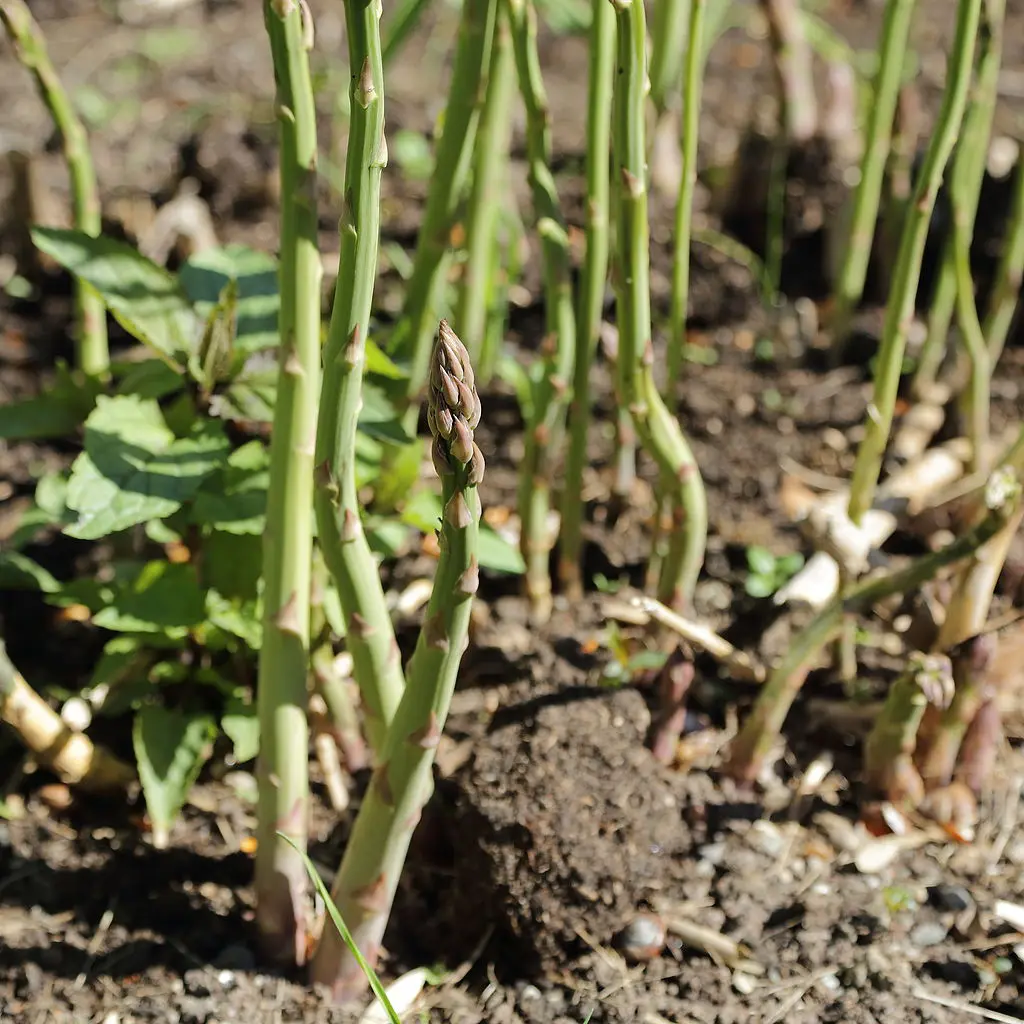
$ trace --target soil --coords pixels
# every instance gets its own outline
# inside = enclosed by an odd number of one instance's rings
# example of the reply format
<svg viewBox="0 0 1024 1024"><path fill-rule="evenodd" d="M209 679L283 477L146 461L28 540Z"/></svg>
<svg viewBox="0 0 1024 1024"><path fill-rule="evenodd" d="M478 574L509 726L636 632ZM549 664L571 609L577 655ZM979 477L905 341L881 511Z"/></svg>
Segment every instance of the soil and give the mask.
<svg viewBox="0 0 1024 1024"><path fill-rule="evenodd" d="M599 577L642 585L649 543L650 488L618 515L608 499L609 431L595 428L588 490L587 599L570 605L560 594L549 626L531 627L514 581L485 573L478 621L439 758L437 788L418 831L386 941L385 980L424 963L450 972L420 1003L433 1021L561 1022L961 1022L968 1003L1024 1020L1024 962L1018 936L991 915L992 903L1024 892L1024 840L1017 829L1024 755L1013 745L986 801L974 843L932 842L872 866L859 859L850 834L861 810L856 725L819 712L843 692L829 677L812 680L790 719L787 752L757 790L741 791L716 775L720 751L753 693L699 661L685 767L665 768L650 755L651 687L608 683L608 596L597 591ZM354 1019L287 974L259 962L252 921L251 856L244 851L255 824L242 773L211 768L196 787L166 851L152 848L137 809L56 791L45 772L31 772L6 733L0 753L6 793L24 801L24 816L0 824L0 1020L22 1022L313 1022ZM691 366L677 404L707 484L712 536L695 612L766 658L786 645L791 625L743 593L745 547L804 550L782 504L782 471L848 476L881 316L871 305L862 312L862 342L835 368L794 325L828 290L826 255L846 192L840 166L815 148L790 161L782 314L767 317L750 271L703 243L694 246L691 344L714 364ZM197 181L220 240L276 247L271 73L257 4L215 0L170 6L37 0L53 58L93 118L92 142L111 228L134 239L187 176ZM727 229L759 251L764 212L749 200L768 171L748 130L771 121L772 80L765 41L747 19L713 48L705 90L697 227ZM5 402L37 391L69 351L70 283L50 269L21 262L37 291L26 300L0 294L0 394ZM103 641L97 630L59 616L32 594L2 592L0 608L10 655L37 687L73 689L84 681ZM431 131L445 98L452 5L435 5L388 78L388 130ZM542 35L560 186L571 224L581 224L586 41ZM66 218L66 184L46 116L8 49L2 50L0 145L31 154L42 217ZM513 508L522 426L510 390L499 384L484 396L485 508ZM0 443L0 527L13 520L40 472L68 463L76 447ZM935 108L954 17L949 0L921 0L917 23L925 133ZM998 132L1024 139L1024 1L1009 0ZM342 151L330 111L347 72L325 56L340 52L342 4L316 11L322 136L328 156ZM741 944L752 965L737 967L668 935L663 949L643 949L644 913L691 921ZM393 165L385 176L384 237L389 244L412 247L427 185ZM312 856L329 876L359 804L362 776L346 815L331 814L316 774ZM993 426L1001 430L1024 415L1024 351L1012 337L994 384ZM984 193L974 257L983 290L997 252L1006 212L1006 183L991 178ZM671 202L656 196L652 211L652 285L662 341L670 271ZM833 0L818 12L854 46L870 46L878 31L880 3ZM536 349L543 328L536 270L526 272L527 297L513 312L509 341L522 353ZM105 551L55 536L32 553L62 577L102 562ZM19 257L25 211L6 168L2 258ZM334 252L338 203L327 166L322 195L322 249ZM430 557L412 554L387 569L395 586L430 572ZM607 428L614 407L604 366L595 380L598 423ZM866 651L867 673L875 686L893 669L884 656ZM516 187L526 207L521 124L516 122ZM389 269L380 286L382 308L392 309L398 277ZM831 770L808 796L799 782L823 764Z"/></svg>

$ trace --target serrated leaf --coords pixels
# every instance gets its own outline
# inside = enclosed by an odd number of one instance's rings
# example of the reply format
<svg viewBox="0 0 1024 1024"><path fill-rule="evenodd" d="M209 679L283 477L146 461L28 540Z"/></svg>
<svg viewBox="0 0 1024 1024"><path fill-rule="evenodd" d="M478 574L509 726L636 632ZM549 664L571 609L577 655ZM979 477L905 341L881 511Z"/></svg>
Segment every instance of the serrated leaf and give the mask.
<svg viewBox="0 0 1024 1024"><path fill-rule="evenodd" d="M152 830L154 846L158 849L166 849L171 828L205 762L210 755L216 732L214 720L206 714L193 714L153 704L142 707L136 714L133 729L134 748Z"/></svg>
<svg viewBox="0 0 1024 1024"><path fill-rule="evenodd" d="M193 522L211 527L222 532L238 534L262 534L265 524L265 513L269 474L269 455L265 446L260 441L252 441L236 450L229 458L226 466L214 473L204 484L196 496L192 506L191 517Z"/></svg>
<svg viewBox="0 0 1024 1024"><path fill-rule="evenodd" d="M117 393L123 395L134 395L144 399L158 400L181 389L183 385L183 379L180 373L160 359L146 359L137 361L114 363L111 369L117 381Z"/></svg>
<svg viewBox="0 0 1024 1024"><path fill-rule="evenodd" d="M173 274L149 260L129 245L106 237L92 237L79 231L37 227L32 229L32 237L37 247L78 277L96 289L115 318L131 335L178 364L185 363L197 332L197 319L184 292Z"/></svg>
<svg viewBox="0 0 1024 1024"><path fill-rule="evenodd" d="M233 743L233 756L236 763L240 765L252 760L257 756L259 749L259 725L255 706L243 700L242 696L236 695L227 701L221 721L221 728Z"/></svg>
<svg viewBox="0 0 1024 1024"><path fill-rule="evenodd" d="M276 261L269 254L238 244L230 244L223 247L206 250L190 258L178 272L181 284L201 317L206 320L217 306L224 288L231 281L237 282L237 300L234 344L240 353L249 353L278 346L279 291Z"/></svg>
<svg viewBox="0 0 1024 1024"><path fill-rule="evenodd" d="M261 370L257 372L247 372L236 380L224 391L212 397L209 408L212 415L225 420L237 422L272 423L277 388L276 379L276 370Z"/></svg>
<svg viewBox="0 0 1024 1024"><path fill-rule="evenodd" d="M96 539L152 519L167 518L198 490L202 483L226 458L230 445L218 423L199 420L189 438L175 439L156 403L133 396L101 397L86 423L86 450L75 460L68 486L67 506L78 513L78 519L64 532L79 539Z"/></svg>
<svg viewBox="0 0 1024 1024"><path fill-rule="evenodd" d="M183 636L189 628L199 625L205 619L205 603L194 566L190 564L175 564L163 561L153 561L146 565L131 584L117 590L111 602L92 617L95 625L117 632L160 633L175 637Z"/></svg>

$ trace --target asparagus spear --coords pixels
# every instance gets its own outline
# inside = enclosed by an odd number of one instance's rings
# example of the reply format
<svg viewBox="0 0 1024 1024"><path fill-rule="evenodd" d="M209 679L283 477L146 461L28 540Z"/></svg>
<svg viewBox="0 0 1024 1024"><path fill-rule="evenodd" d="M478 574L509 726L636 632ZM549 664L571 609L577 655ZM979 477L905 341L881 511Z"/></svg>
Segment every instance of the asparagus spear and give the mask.
<svg viewBox="0 0 1024 1024"><path fill-rule="evenodd" d="M33 76L60 135L70 177L74 224L77 229L96 238L101 234L101 210L98 188L86 131L49 57L43 35L25 0L0 0L0 18L10 37L18 60ZM77 361L79 368L89 376L106 377L109 371L109 356L105 307L102 298L84 281L76 279Z"/></svg>
<svg viewBox="0 0 1024 1024"><path fill-rule="evenodd" d="M316 429L320 365L320 297L321 263L318 247L316 199L317 147L314 99L309 70L302 9L296 0L264 0L264 17L273 56L281 146L280 337L278 385L270 454L270 471L263 559L264 630L259 662L258 710L261 744L259 759L258 851L255 868L256 922L270 957L303 963L306 947L308 878L298 850L305 850L308 809L308 753L307 692L312 541L313 439Z"/></svg>
<svg viewBox="0 0 1024 1024"><path fill-rule="evenodd" d="M467 644L472 599L478 587L477 545L480 507L477 489L483 477L484 459L473 437L482 412L467 351L445 320L441 321L429 369L428 420L433 437L432 458L442 484L443 515L439 536L441 553L430 600L408 672L409 682L397 710L381 758L359 812L331 894L362 955L372 966L378 953L411 837L432 789L431 768L450 705L459 665ZM366 981L360 966L335 930L327 929L312 963L312 980L329 986L337 1002L346 1002L362 994Z"/></svg>

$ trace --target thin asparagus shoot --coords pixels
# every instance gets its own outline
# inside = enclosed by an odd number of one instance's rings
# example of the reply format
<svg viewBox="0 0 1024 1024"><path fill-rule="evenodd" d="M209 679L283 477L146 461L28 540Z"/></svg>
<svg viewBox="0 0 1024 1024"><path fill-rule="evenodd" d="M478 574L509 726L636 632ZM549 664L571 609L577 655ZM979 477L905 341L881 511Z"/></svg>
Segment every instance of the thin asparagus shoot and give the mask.
<svg viewBox="0 0 1024 1024"><path fill-rule="evenodd" d="M0 18L12 42L17 59L34 77L36 85L60 135L64 156L69 171L74 227L96 238L101 234L101 208L97 181L91 156L86 130L49 57L44 37L25 0L0 0ZM105 379L109 372L109 355L105 306L101 297L85 281L75 280L77 366L87 375Z"/></svg>
<svg viewBox="0 0 1024 1024"><path fill-rule="evenodd" d="M759 0L768 25L778 81L784 134L787 141L798 145L809 141L817 131L818 115L812 68L812 53L804 32L798 0Z"/></svg>
<svg viewBox="0 0 1024 1024"><path fill-rule="evenodd" d="M658 599L678 611L688 610L704 556L707 531L706 498L698 467L679 424L660 397L654 380L649 280L649 235L645 140L646 34L644 5L636 0L616 0L618 72L614 86L613 149L615 177L616 237L614 256L616 263L616 302L619 334L617 383L619 402L628 409L644 448L654 457L665 485L673 524L669 548L662 564L658 590Z"/></svg>
<svg viewBox="0 0 1024 1024"><path fill-rule="evenodd" d="M925 395L934 383L946 349L953 312L958 312L959 264L959 234L972 237L985 170L988 147L996 105L1001 57L1005 0L988 0L983 6L976 63L975 81L950 173L948 190L954 225L945 243L939 275L929 309L927 335L921 351L913 382L916 394ZM973 302L973 285L969 294Z"/></svg>
<svg viewBox="0 0 1024 1024"><path fill-rule="evenodd" d="M952 665L946 655L912 655L909 669L891 685L887 698L865 743L864 753L865 773L868 784L895 804L916 808L925 794L923 782L913 762L918 730L928 705L944 707L948 703L953 691Z"/></svg>
<svg viewBox="0 0 1024 1024"><path fill-rule="evenodd" d="M377 565L362 526L356 476L356 438L370 316L379 245L380 182L387 155L384 133L384 86L379 33L380 3L363 0L347 0L345 9L351 73L351 117L346 174L346 194L341 226L341 256L333 307L324 353L324 378L316 440L316 473L315 506L320 542L327 565L337 588L346 621L346 642L353 659L353 672L363 699L367 735L374 753L380 752L405 685L401 660Z"/></svg>
<svg viewBox="0 0 1024 1024"><path fill-rule="evenodd" d="M668 394L670 398L681 375L686 337L686 324L688 309L691 231L694 195L697 181L697 156L704 48L704 17L708 0L691 0L683 100L682 173L675 214L675 233L670 316L671 334L668 352Z"/></svg>
<svg viewBox="0 0 1024 1024"><path fill-rule="evenodd" d="M466 347L478 368L484 347L491 301L494 251L498 244L497 230L507 189L507 171L512 122L512 104L515 87L515 70L508 26L500 11L494 31L483 110L479 122L472 173L473 177L466 219L466 261L463 267L456 307L456 318Z"/></svg>
<svg viewBox="0 0 1024 1024"><path fill-rule="evenodd" d="M986 506L989 512L980 522L941 550L918 558L903 569L859 582L822 609L795 638L784 656L773 670L731 748L727 770L736 779L750 783L759 776L766 758L777 740L789 710L821 649L839 634L845 617L861 613L888 596L910 592L930 580L944 567L969 557L1006 527L1016 508L1019 495L1015 474L1004 468L993 474L986 487Z"/></svg>
<svg viewBox="0 0 1024 1024"><path fill-rule="evenodd" d="M590 374L599 335L608 269L609 229L609 160L612 87L615 53L615 20L609 0L593 0L590 31L586 169L586 247L578 294L576 318L576 349L572 397L569 410L570 435L563 492L559 561L561 583L570 597L577 599L582 596L583 586L581 571L583 504L583 479L587 458L587 441L591 419L590 396Z"/></svg>
<svg viewBox="0 0 1024 1024"><path fill-rule="evenodd" d="M537 15L532 0L504 0L511 32L519 85L526 112L528 176L532 192L535 219L542 250L546 331L540 355L542 362L534 379L532 413L527 427L524 458L520 473L518 504L521 520L521 549L526 566L525 585L534 621L544 621L550 616L552 600L549 564L551 541L548 520L552 502L556 458L563 442L576 345L576 326L570 270L569 240L551 168L550 122L537 45Z"/></svg>
<svg viewBox="0 0 1024 1024"><path fill-rule="evenodd" d="M649 72L650 82L650 97L659 117L675 105L683 69L683 55L687 46L687 15L692 19L693 0L660 0L653 6L653 22L651 28L651 51ZM690 39L694 38L691 30Z"/></svg>
<svg viewBox="0 0 1024 1024"><path fill-rule="evenodd" d="M295 0L264 0L264 18L273 57L280 139L281 209L279 280L280 291L278 381L270 455L270 470L263 557L264 630L259 662L257 703L261 743L258 764L258 849L255 866L256 922L268 955L280 961L304 962L308 929L307 876L297 849L305 850L308 822L308 758L307 689L312 543L313 440L316 428L320 365L320 297L321 263L318 247L316 198L317 146L314 99L309 69L304 17L310 16Z"/></svg>
<svg viewBox="0 0 1024 1024"><path fill-rule="evenodd" d="M915 0L887 0L882 27L878 65L873 86L873 100L866 130L866 142L861 161L859 181L855 193L850 232L836 287L835 308L832 319L833 343L839 346L843 344L850 320L863 295L882 192L886 161L889 156L893 125L898 103Z"/></svg>
<svg viewBox="0 0 1024 1024"><path fill-rule="evenodd" d="M933 135L927 150L904 227L889 301L887 305L875 376L873 395L865 425L865 434L858 450L851 483L849 516L857 524L872 504L892 423L908 333L913 316L927 233L937 194L962 121L971 79L972 57L979 24L982 0L960 0L956 32L950 58L946 89Z"/></svg>
<svg viewBox="0 0 1024 1024"><path fill-rule="evenodd" d="M1022 280L1024 276L1024 160L1019 157L1014 179L1012 203L999 265L983 328L992 367L998 362L1018 309Z"/></svg>
<svg viewBox="0 0 1024 1024"><path fill-rule="evenodd" d="M467 646L472 599L478 587L477 543L480 515L479 488L485 463L473 436L482 411L466 349L445 321L441 321L429 374L428 420L433 437L432 457L442 485L443 515L439 535L441 553L431 596L408 672L409 681L396 714L377 768L358 814L331 895L360 952L371 965L375 964L412 834L433 788L431 769L449 709L460 661ZM367 982L358 962L335 931L327 928L312 963L312 980L329 986L336 1001L345 1003L361 995Z"/></svg>
<svg viewBox="0 0 1024 1024"><path fill-rule="evenodd" d="M498 0L464 0L452 76L431 186L418 239L412 274L408 284L402 316L392 340L393 353L409 360L405 423L407 431L414 432L417 424L421 393L427 381L432 335L437 319L450 258L449 238L472 160L479 117L484 103L485 87L491 55Z"/></svg>

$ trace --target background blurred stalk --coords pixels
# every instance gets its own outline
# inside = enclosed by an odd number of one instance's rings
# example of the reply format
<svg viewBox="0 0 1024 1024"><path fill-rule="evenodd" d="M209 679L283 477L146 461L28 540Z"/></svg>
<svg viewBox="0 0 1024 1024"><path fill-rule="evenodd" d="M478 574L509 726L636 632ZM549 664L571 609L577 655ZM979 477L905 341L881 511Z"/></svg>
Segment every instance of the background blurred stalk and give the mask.
<svg viewBox="0 0 1024 1024"><path fill-rule="evenodd" d="M587 441L591 422L590 375L599 335L608 273L609 227L609 155L612 109L612 83L615 54L615 17L609 0L593 0L589 42L589 71L586 162L586 249L580 278L576 319L576 349L572 397L569 409L570 435L562 500L560 546L560 580L569 596L577 600L583 593L582 564L582 540L584 472L587 462Z"/></svg>
<svg viewBox="0 0 1024 1024"><path fill-rule="evenodd" d="M324 355L324 380L316 443L317 484L314 501L323 556L336 584L346 621L346 642L353 659L354 675L363 698L366 731L374 753L380 752L405 685L401 661L376 562L363 530L356 476L356 441L366 355L366 344L379 249L380 182L387 155L384 133L384 87L379 34L380 0L345 0L351 74L351 120L346 172L346 197L340 229L340 267Z"/></svg>
<svg viewBox="0 0 1024 1024"><path fill-rule="evenodd" d="M270 41L277 92L276 106L280 130L281 215L279 277L280 291L278 381L270 453L270 469L263 556L264 614L257 697L260 732L258 767L258 848L255 868L256 922L268 954L279 961L304 962L308 930L307 875L297 849L305 850L308 822L308 759L307 688L312 541L313 442L316 430L320 367L320 294L321 268L317 232L317 147L315 111L302 14L297 0L264 0L264 19ZM275 833L287 835L294 847Z"/></svg>
<svg viewBox="0 0 1024 1024"><path fill-rule="evenodd" d="M86 130L49 58L43 34L24 0L0 0L0 18L12 42L17 59L34 77L39 93L49 111L60 136L70 179L73 220L75 228L96 238L101 234L101 205ZM98 293L76 275L75 283L77 367L88 375L103 379L109 375L109 355L105 305Z"/></svg>
<svg viewBox="0 0 1024 1024"><path fill-rule="evenodd" d="M1012 203L1002 247L1002 253L995 280L983 329L989 351L991 364L994 368L1000 357L1019 305L1022 280L1024 276L1024 160L1018 151L1018 160L1014 175Z"/></svg>
<svg viewBox="0 0 1024 1024"><path fill-rule="evenodd" d="M361 953L372 967L376 962L411 838L432 790L432 766L449 709L460 662L467 645L472 601L480 581L476 550L481 512L477 488L483 477L483 457L472 436L480 418L480 404L467 351L445 321L441 323L430 369L429 421L434 440L432 455L442 486L443 513L440 534L440 554L431 595L408 673L409 682L398 708L381 757L359 811L330 895ZM328 985L336 1002L345 1003L361 996L367 984L360 965L336 930L327 926L312 964L312 981Z"/></svg>
<svg viewBox="0 0 1024 1024"><path fill-rule="evenodd" d="M865 435L858 450L850 490L849 516L857 524L872 504L892 423L908 333L914 314L924 248L937 194L962 121L971 79L972 59L983 0L960 0L955 40L951 51L945 92L933 134L924 159L904 228L891 291L886 309L881 343L876 365L873 394L865 424Z"/></svg>
<svg viewBox="0 0 1024 1024"><path fill-rule="evenodd" d="M643 447L656 459L663 483L670 489L667 495L673 522L668 552L661 566L658 599L677 610L688 610L703 560L707 531L706 497L698 468L678 421L661 399L654 380L649 278L649 234L645 136L646 52L645 11L640 0L616 0L618 74L614 85L613 150L615 166L616 239L615 244L618 341L618 401L629 410Z"/></svg>
<svg viewBox="0 0 1024 1024"><path fill-rule="evenodd" d="M915 394L926 395L936 378L947 348L951 322L957 303L959 274L957 246L959 233L966 235L969 243L972 236L984 177L997 96L1002 46L1005 0L986 0L982 9L973 93L965 115L949 177L948 193L954 224L945 243L939 275L931 301L928 318L928 330L913 381ZM968 284L971 279L968 251ZM973 284L969 295L974 302Z"/></svg>
<svg viewBox="0 0 1024 1024"><path fill-rule="evenodd" d="M686 325L688 309L691 233L693 204L697 180L697 157L704 62L704 17L708 0L691 0L682 105L683 116L682 133L682 172L676 205L674 250L670 314L671 332L667 357L669 373L667 391L670 401L674 401L675 388L681 376L686 339Z"/></svg>
<svg viewBox="0 0 1024 1024"><path fill-rule="evenodd" d="M473 177L466 219L466 260L459 285L455 322L474 363L478 365L483 351L492 299L494 251L498 244L497 230L508 189L507 173L512 126L512 103L515 87L515 68L506 18L499 12L494 31L484 104L478 127L472 173Z"/></svg>
<svg viewBox="0 0 1024 1024"><path fill-rule="evenodd" d="M403 311L391 344L395 356L408 359L410 376L407 384L405 425L410 434L416 432L421 394L425 385L433 335L451 257L450 235L473 157L478 121L483 106L498 0L464 0L451 80L433 174L420 229L411 277L408 283Z"/></svg>
<svg viewBox="0 0 1024 1024"><path fill-rule="evenodd" d="M862 298L870 259L883 186L885 166L890 153L893 125L899 97L915 0L888 0L882 25L878 66L873 85L873 92L859 179L855 193L850 231L836 287L835 308L832 318L832 339L837 352L843 347L851 318Z"/></svg>
<svg viewBox="0 0 1024 1024"><path fill-rule="evenodd" d="M545 621L551 613L551 582L549 564L551 545L549 518L554 480L555 462L563 441L576 346L576 328L570 267L569 241L551 168L550 120L537 46L537 15L532 0L504 0L511 31L519 84L526 112L528 176L533 198L534 214L542 251L546 332L541 344L539 376L534 378L531 417L526 426L525 452L519 478L518 505L521 521L521 549L526 566L525 585L534 621Z"/></svg>
<svg viewBox="0 0 1024 1024"><path fill-rule="evenodd" d="M790 143L799 144L807 142L817 131L818 117L811 51L804 33L798 0L759 0L768 25L778 82L785 139Z"/></svg>
<svg viewBox="0 0 1024 1024"><path fill-rule="evenodd" d="M683 67L683 56L686 48L688 15L692 18L690 11L692 0L656 0L653 4L653 18L651 28L651 51L649 71L651 100L659 116L675 104Z"/></svg>

